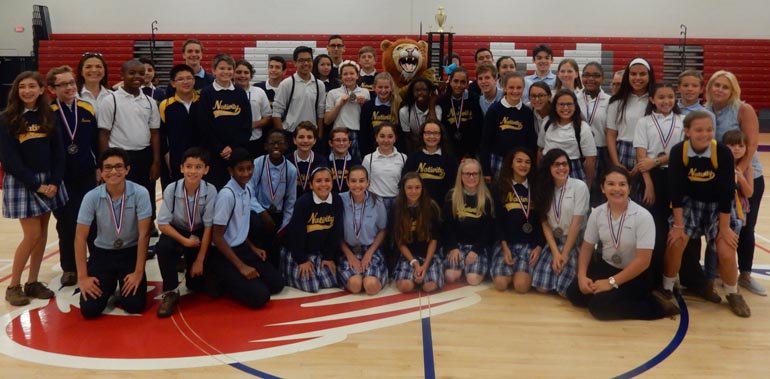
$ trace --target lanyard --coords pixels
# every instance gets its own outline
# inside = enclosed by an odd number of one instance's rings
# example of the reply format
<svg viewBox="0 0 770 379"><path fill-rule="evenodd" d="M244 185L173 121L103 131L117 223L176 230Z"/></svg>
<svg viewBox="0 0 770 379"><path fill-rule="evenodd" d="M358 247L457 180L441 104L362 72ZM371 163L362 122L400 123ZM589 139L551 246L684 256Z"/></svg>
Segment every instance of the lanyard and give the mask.
<svg viewBox="0 0 770 379"><path fill-rule="evenodd" d="M189 231L192 232L197 211L199 203L198 203L200 191L200 184L195 192L193 205L192 212L189 207L188 200L188 194L185 186L183 186L184 202L186 214L188 221Z"/></svg>
<svg viewBox="0 0 770 379"><path fill-rule="evenodd" d="M528 220L529 213L529 208L530 190L531 189L527 188L527 196L528 200L527 207L525 208L523 203L515 188L515 184L512 180L512 191L516 197L519 204L525 216L525 220L529 221Z"/></svg>
<svg viewBox="0 0 770 379"><path fill-rule="evenodd" d="M126 202L126 195L125 189L121 197L121 202L120 217L118 218L115 213L115 210L112 204L111 197L110 199L109 193L106 200L108 204L109 209L110 209L113 222L116 232L116 236L119 237L123 225L124 213Z"/></svg>
<svg viewBox="0 0 770 379"><path fill-rule="evenodd" d="M584 93L584 98L586 106L587 116L587 120L589 125L592 125L599 103L599 99L601 92L596 96L594 104L591 111L589 112L588 113L589 105L589 97L587 93Z"/></svg>
<svg viewBox="0 0 770 379"><path fill-rule="evenodd" d="M70 127L66 116L62 109L62 105L58 98L56 101L63 121L66 127L65 129L70 137L73 144L75 143L75 136L77 132L78 126L78 113L77 100L74 100L73 107L74 108L75 124L74 129Z"/></svg>
<svg viewBox="0 0 770 379"><path fill-rule="evenodd" d="M619 226L617 233L616 234L612 224L611 213L608 204L607 211L607 215L608 225L610 229L612 242L614 247L618 251L619 249L621 236L623 229L623 227L628 208L628 204L620 219Z"/></svg>
<svg viewBox="0 0 770 379"><path fill-rule="evenodd" d="M267 181L269 193L271 200L271 205L274 205L278 190L279 183L273 188L269 165L269 160L267 156L265 156L264 161L264 170L267 174ZM282 177L286 168L286 161L284 161L279 174L279 182L281 177Z"/></svg>
<svg viewBox="0 0 770 379"><path fill-rule="evenodd" d="M306 190L310 175L312 164L314 160L314 152L312 151L311 150L310 155L308 162L308 166L305 174L304 179L300 178L301 185L302 191ZM295 151L294 154L295 162L297 165L299 168L298 164L300 160L297 151Z"/></svg>
<svg viewBox="0 0 770 379"><path fill-rule="evenodd" d="M356 240L359 240L364 221L364 217L365 209L368 198L368 190L363 201L361 205L360 218L358 224L356 221L355 203L353 198L353 194L351 192L350 197L351 209L353 216L352 225L353 223L353 229L356 236Z"/></svg>
<svg viewBox="0 0 770 379"><path fill-rule="evenodd" d="M660 124L655 116L653 112L650 116L658 133L661 142L664 150L664 153L671 140L675 127L676 118L674 114L671 114L672 120L670 129L665 137Z"/></svg>
<svg viewBox="0 0 770 379"><path fill-rule="evenodd" d="M557 226L560 224L561 215L562 213L562 205L566 190L567 183L565 183L563 187L561 189L561 193L558 199L558 203L555 195L554 198L554 203L552 204L552 208L554 212L555 219Z"/></svg>

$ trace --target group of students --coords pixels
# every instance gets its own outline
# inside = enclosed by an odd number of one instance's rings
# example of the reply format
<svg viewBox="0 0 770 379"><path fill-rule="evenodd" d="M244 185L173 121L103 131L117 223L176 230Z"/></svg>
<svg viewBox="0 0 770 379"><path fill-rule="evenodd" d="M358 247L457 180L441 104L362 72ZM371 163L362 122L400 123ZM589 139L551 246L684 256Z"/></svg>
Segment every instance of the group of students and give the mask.
<svg viewBox="0 0 770 379"><path fill-rule="evenodd" d="M99 53L84 53L76 73L66 66L51 69L45 80L35 71L17 76L2 121L0 152L5 172L3 216L20 219L24 236L16 251L6 301L17 306L55 295L38 278L50 213L56 215L64 285L79 285L82 314L89 319L100 315L119 286L118 305L131 314L146 309L145 262L151 252L157 253L164 293L158 316L172 316L180 297L177 265L183 260L186 288L216 296L226 293L251 308L260 308L286 285L310 292L334 286L375 295L392 279L400 291L433 291L462 278L474 286L489 276L498 290L557 292L601 319L656 319L680 312L671 300L681 265L681 282L702 297L720 303L711 280L721 277L732 311L746 318L751 312L737 288L738 283L759 295L767 293L750 275L753 256L753 229L764 187L757 155L757 119L752 107L740 101L740 88L733 74L721 70L706 85L706 108L699 103L704 81L698 72L686 71L679 76L679 102L673 85L655 83L653 67L641 57L629 62L614 95L602 92L603 67L594 61L583 66L582 81L576 61L565 58L551 74L552 51L542 44L532 51L537 73L526 77L516 72L513 57L501 57L494 67L489 49L477 51L476 83L461 66L450 72L446 93L439 95L433 82L419 78L410 83L402 102L389 73L374 74L374 49L361 48L358 62L341 60L345 42L337 35L329 38L331 75L317 73L311 48L300 46L293 53L298 71L285 79L286 61L271 56L268 81L252 86L253 66L220 53L213 60L213 76L201 67L202 43L189 39L182 47L186 63L172 67L169 87L163 91L152 84L152 62L132 60L122 64L123 81L111 92L106 85L106 63ZM164 190L156 220L161 234L153 250L149 246L155 220L154 188L159 177ZM708 239L705 274L697 264L699 252L685 253L703 234ZM22 289L20 275L29 260L29 279ZM46 88L57 97L49 104ZM741 275L735 271L737 248Z"/></svg>

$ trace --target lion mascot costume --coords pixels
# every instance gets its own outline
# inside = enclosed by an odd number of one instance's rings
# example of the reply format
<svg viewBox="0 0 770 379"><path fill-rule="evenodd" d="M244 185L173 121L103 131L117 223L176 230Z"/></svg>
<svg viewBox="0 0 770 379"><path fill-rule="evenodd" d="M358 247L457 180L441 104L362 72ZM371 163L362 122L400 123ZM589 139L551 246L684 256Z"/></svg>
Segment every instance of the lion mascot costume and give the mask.
<svg viewBox="0 0 770 379"><path fill-rule="evenodd" d="M382 62L384 71L390 73L394 80L398 89L394 89L394 93L398 93L403 98L409 84L414 79L418 77L424 77L433 82L436 81L435 70L427 68L427 54L428 46L425 41L417 41L410 39L399 39L392 42L388 40L383 40L380 45L382 52Z"/></svg>

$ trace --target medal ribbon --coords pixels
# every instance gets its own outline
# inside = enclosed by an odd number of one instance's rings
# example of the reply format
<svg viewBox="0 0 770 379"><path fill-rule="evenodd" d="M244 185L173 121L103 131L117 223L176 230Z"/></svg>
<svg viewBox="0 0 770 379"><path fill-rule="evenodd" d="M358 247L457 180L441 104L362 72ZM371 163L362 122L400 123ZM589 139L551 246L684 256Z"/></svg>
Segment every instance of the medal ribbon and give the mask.
<svg viewBox="0 0 770 379"><path fill-rule="evenodd" d="M108 196L106 200L110 209L113 222L116 232L116 236L120 238L120 232L123 225L124 213L126 202L126 194L124 189L121 199L121 205L120 216L119 221L115 213L115 210L112 204L111 198Z"/></svg>
<svg viewBox="0 0 770 379"><path fill-rule="evenodd" d="M653 122L658 133L660 139L663 146L664 153L668 145L671 141L675 127L676 118L674 114L671 114L672 120L670 129L668 132L667 136L664 136L662 129L654 113L649 115Z"/></svg>
<svg viewBox="0 0 770 379"><path fill-rule="evenodd" d="M189 207L188 195L187 193L186 186L183 186L184 202L186 214L188 219L189 231L192 232L193 230L195 215L197 214L198 204L200 189L200 184L195 192L194 197L194 201L193 208L191 214Z"/></svg>
<svg viewBox="0 0 770 379"><path fill-rule="evenodd" d="M267 174L267 181L269 193L271 200L271 205L275 205L275 199L277 195L279 183L273 189L269 166L268 159L265 155L264 162L264 170ZM284 176L284 172L286 168L286 160L283 164L279 173L279 179ZM295 162L296 160L296 153L295 151Z"/></svg>
<svg viewBox="0 0 770 379"><path fill-rule="evenodd" d="M360 222L356 224L355 209L355 203L351 192L350 197L351 208L353 216L353 227L356 237L357 242L360 237L360 235L364 221L364 213L366 205L368 198L368 190L365 195L364 201L361 206L360 217Z"/></svg>
<svg viewBox="0 0 770 379"><path fill-rule="evenodd" d="M531 189L527 188L527 193L528 203L526 209L523 204L523 203L514 186L515 184L512 180L512 191L515 195L520 206L525 216L525 219L528 223L529 209L530 190Z"/></svg>
<svg viewBox="0 0 770 379"><path fill-rule="evenodd" d="M450 99L452 110L454 113L455 120L456 130L459 131L462 121L462 115L464 103L464 97L461 97L459 112L456 109L454 103L454 99Z"/></svg>
<svg viewBox="0 0 770 379"><path fill-rule="evenodd" d="M620 219L619 226L617 234L616 234L612 224L611 213L608 205L607 214L608 224L610 229L612 242L614 247L616 251L619 249L620 241L621 236L626 215L628 208L628 204Z"/></svg>
<svg viewBox="0 0 770 379"><path fill-rule="evenodd" d="M589 106L589 97L587 93L584 93L584 98L586 106L587 116L587 121L589 125L592 125L593 120L595 115L596 115L596 110L598 109L600 92L596 97L595 102L590 112L588 112Z"/></svg>
<svg viewBox="0 0 770 379"><path fill-rule="evenodd" d="M307 185L309 181L312 164L314 160L314 152L312 151L311 150L308 165L304 179L300 179L302 186L302 190L304 191L307 187ZM294 154L295 161L297 164L297 167L299 162L299 157L297 151L295 151Z"/></svg>
<svg viewBox="0 0 770 379"><path fill-rule="evenodd" d="M557 227L559 226L562 212L562 205L563 201L566 191L566 187L567 183L565 183L563 187L561 189L561 193L558 200L558 204L557 201L556 196L554 196L554 202L552 206Z"/></svg>
<svg viewBox="0 0 770 379"><path fill-rule="evenodd" d="M343 158L343 167L340 175L337 169L336 158L335 160L334 153L332 153L333 170L336 183L339 191L342 191L342 189L344 182L345 178L344 177L348 160L347 161L347 156Z"/></svg>
<svg viewBox="0 0 770 379"><path fill-rule="evenodd" d="M77 100L74 100L74 107L75 125L74 129L71 129L66 116L63 111L62 106L58 98L56 101L63 121L66 127L65 129L70 137L73 145L75 142L75 136L77 132L78 126L78 113Z"/></svg>

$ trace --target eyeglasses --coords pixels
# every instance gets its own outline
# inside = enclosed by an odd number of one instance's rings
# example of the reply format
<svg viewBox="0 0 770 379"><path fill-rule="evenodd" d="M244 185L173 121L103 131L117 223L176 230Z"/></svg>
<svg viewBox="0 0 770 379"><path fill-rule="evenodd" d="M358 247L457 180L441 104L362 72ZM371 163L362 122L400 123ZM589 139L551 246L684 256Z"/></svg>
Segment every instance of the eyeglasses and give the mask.
<svg viewBox="0 0 770 379"><path fill-rule="evenodd" d="M552 165L552 167L567 167L569 166L569 162L554 162Z"/></svg>
<svg viewBox="0 0 770 379"><path fill-rule="evenodd" d="M81 55L82 58L93 57L102 57L104 56L100 53L96 52L86 52Z"/></svg>
<svg viewBox="0 0 770 379"><path fill-rule="evenodd" d="M583 76L583 78L587 78L598 79L602 77L603 75L600 73L584 73Z"/></svg>
<svg viewBox="0 0 770 379"><path fill-rule="evenodd" d="M114 170L114 171L118 172L122 172L125 168L126 167L122 164L118 164L116 165L105 165L102 167L102 171L106 172L110 172Z"/></svg>
<svg viewBox="0 0 770 379"><path fill-rule="evenodd" d="M480 175L480 173L478 172L463 172L460 174L464 177L467 177L472 178L479 177Z"/></svg>
<svg viewBox="0 0 770 379"><path fill-rule="evenodd" d="M310 63L312 62L312 58L300 58L296 60L296 63Z"/></svg>
<svg viewBox="0 0 770 379"><path fill-rule="evenodd" d="M530 98L533 99L539 99L548 97L548 95L546 94L536 94L534 95L530 95Z"/></svg>
<svg viewBox="0 0 770 379"><path fill-rule="evenodd" d="M55 88L59 88L76 87L77 85L75 81L73 80L71 81L70 81L62 83L58 83L54 85Z"/></svg>
<svg viewBox="0 0 770 379"><path fill-rule="evenodd" d="M331 48L336 49L340 49L344 47L346 45L342 44L329 44L328 47Z"/></svg>
<svg viewBox="0 0 770 379"><path fill-rule="evenodd" d="M576 105L573 103L558 103L556 104L558 107L569 108L573 107Z"/></svg>

